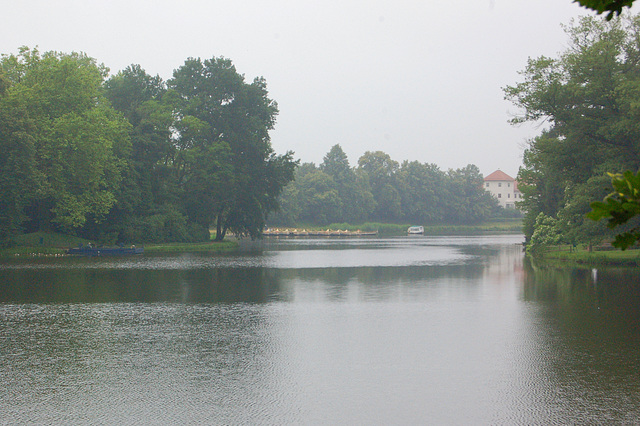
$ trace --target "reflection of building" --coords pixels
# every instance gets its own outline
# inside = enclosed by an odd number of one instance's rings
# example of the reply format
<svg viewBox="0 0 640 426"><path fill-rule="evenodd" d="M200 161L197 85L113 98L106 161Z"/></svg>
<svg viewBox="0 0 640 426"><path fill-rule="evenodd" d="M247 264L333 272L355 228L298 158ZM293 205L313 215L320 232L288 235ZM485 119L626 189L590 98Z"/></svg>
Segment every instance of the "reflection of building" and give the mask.
<svg viewBox="0 0 640 426"><path fill-rule="evenodd" d="M517 187L517 182L516 180L500 170L497 170L484 178L484 182L485 190L489 192L495 198L497 198L501 206L505 208L511 209L515 208L515 202L521 200L521 194Z"/></svg>

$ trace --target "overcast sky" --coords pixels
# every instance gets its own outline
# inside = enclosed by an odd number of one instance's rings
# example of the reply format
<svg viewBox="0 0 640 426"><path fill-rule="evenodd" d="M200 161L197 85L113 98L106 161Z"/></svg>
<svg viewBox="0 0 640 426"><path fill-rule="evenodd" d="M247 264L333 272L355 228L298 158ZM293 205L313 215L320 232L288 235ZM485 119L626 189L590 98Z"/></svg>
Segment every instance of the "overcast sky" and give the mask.
<svg viewBox="0 0 640 426"><path fill-rule="evenodd" d="M207 58L222 56L230 58L248 82L257 76L265 76L271 97L278 102L280 111L275 130L271 133L273 147L279 154L291 149L301 161L320 163L332 145L340 143L354 166L365 151L382 150L399 162L405 159L437 164L442 170L476 164L485 176L499 168L515 177L526 141L541 131L533 126L512 127L506 122L516 109L503 99L502 87L516 83L528 57L554 56L566 47L566 36L559 25L579 16L592 13L567 0L338 0L164 1L22 0L3 3L0 30L0 53L16 53L19 46L38 46L40 50L81 51L110 67L112 73L138 62L148 73L168 79L187 57Z"/></svg>

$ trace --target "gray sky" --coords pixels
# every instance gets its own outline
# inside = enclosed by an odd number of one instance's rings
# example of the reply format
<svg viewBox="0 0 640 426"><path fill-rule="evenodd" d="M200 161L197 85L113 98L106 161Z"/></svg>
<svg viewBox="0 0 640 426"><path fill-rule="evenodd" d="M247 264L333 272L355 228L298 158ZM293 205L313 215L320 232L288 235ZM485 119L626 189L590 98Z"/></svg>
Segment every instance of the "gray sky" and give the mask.
<svg viewBox="0 0 640 426"><path fill-rule="evenodd" d="M516 83L528 57L554 56L566 47L566 38L559 24L590 12L567 0L339 0L164 1L23 0L4 3L0 28L0 53L16 53L19 46L39 47L40 51L82 51L108 66L114 73L135 62L149 73L167 79L188 57L229 57L249 82L256 76L265 76L271 97L279 103L280 113L271 141L278 154L291 149L301 161L320 163L332 145L340 143L354 166L365 151L383 150L398 162L406 159L437 164L442 170L476 164L485 176L498 168L515 177L520 165L524 143L541 130L531 126L512 127L506 122L515 108L503 99L502 87Z"/></svg>

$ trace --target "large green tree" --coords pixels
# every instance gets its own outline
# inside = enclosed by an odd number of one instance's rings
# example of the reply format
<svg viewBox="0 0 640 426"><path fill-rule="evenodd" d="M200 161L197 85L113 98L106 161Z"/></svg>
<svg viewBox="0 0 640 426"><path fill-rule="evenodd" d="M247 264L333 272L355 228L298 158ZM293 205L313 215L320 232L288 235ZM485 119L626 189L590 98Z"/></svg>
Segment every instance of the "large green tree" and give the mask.
<svg viewBox="0 0 640 426"><path fill-rule="evenodd" d="M620 172L627 169L637 169L640 162L640 131L637 101L640 90L640 19L636 16L624 16L610 21L589 17L585 17L565 28L568 38L568 49L557 58L531 58L522 74L524 81L505 89L506 98L521 108L522 114L514 118L513 122L547 122L548 129L532 141L524 156L524 164L518 177L525 198L523 204L527 211L526 232L528 238L532 235L536 218L540 212L552 218L560 216L576 216L576 193L600 194L607 188L602 178L608 172ZM570 233L588 243L599 231L587 222L574 220L575 227L584 226L592 230ZM582 201L581 208L583 214L589 210Z"/></svg>
<svg viewBox="0 0 640 426"><path fill-rule="evenodd" d="M330 176L317 168L307 173L300 174L297 182L299 190L299 200L301 204L300 220L304 223L311 223L319 225L327 225L331 223L344 220L341 215L342 207L342 202L335 180Z"/></svg>
<svg viewBox="0 0 640 426"><path fill-rule="evenodd" d="M399 186L398 176L399 166L398 162L392 159L388 154L381 151L367 151L359 158L358 163L360 169L368 175L372 193L376 203L374 217L379 220L396 221L400 219L402 215L401 204L401 192Z"/></svg>
<svg viewBox="0 0 640 426"><path fill-rule="evenodd" d="M15 194L21 179L24 183L24 195L8 197L14 219L10 228L23 224L31 229L44 228L56 228L71 232L84 226L86 221L101 221L116 201L115 194L120 184L122 169L130 148L129 135L129 124L125 118L113 110L102 94L102 85L108 70L87 55L76 53L40 52L23 47L17 55L4 55L0 61L0 72L3 76L3 136L0 140L12 153L3 160L3 167L16 167L21 164L21 171L14 170L15 179L3 179L1 191L6 194Z"/></svg>
<svg viewBox="0 0 640 426"><path fill-rule="evenodd" d="M441 223L445 221L446 217L444 206L447 201L448 193L446 175L434 164L426 164L415 161L404 161L400 168L399 173L403 188L401 192L403 214L405 219L413 223Z"/></svg>
<svg viewBox="0 0 640 426"><path fill-rule="evenodd" d="M214 58L205 60L190 58L174 72L172 79L168 81L168 98L173 106L177 122L177 141L184 156L179 160L184 162L186 185L195 183L197 187L192 198L198 197L202 188L206 187L209 194L215 194L206 203L211 213L209 219L200 214L199 220L216 224L216 239L221 240L229 230L237 235L260 236L269 212L276 210L278 197L284 187L293 177L295 163L290 152L283 155L276 155L271 147L269 131L273 128L278 111L276 103L268 97L266 83L263 78L255 78L252 83L246 83L243 76L237 72L231 61L225 58ZM197 161L210 163L209 172L194 181L189 178L189 172ZM191 118L205 124L190 138L185 130L195 124Z"/></svg>
<svg viewBox="0 0 640 426"><path fill-rule="evenodd" d="M153 241L192 241L208 239L212 208L210 204L219 198L221 175L220 170L229 171L228 146L206 146L200 142L208 127L207 123L185 113L176 106L175 94L167 93L166 86L160 78L149 75L139 65L132 65L107 80L104 91L114 107L123 112L133 126L131 132L132 152L126 173L126 179L119 194L118 201L110 215L110 227L119 234L120 239L130 241L142 240Z"/></svg>
<svg viewBox="0 0 640 426"><path fill-rule="evenodd" d="M450 192L444 202L446 209L445 213L449 222L465 224L476 224L492 216L498 209L498 201L485 190L483 184L483 177L477 166L470 164L463 168L451 170L447 173L447 190Z"/></svg>
<svg viewBox="0 0 640 426"><path fill-rule="evenodd" d="M320 170L332 178L335 184L338 193L339 203L339 207L337 212L338 220L353 223L357 223L367 219L375 207L375 203L373 195L369 186L369 180L361 173L351 167L346 154L339 145L334 145L326 155L323 160L323 162L320 166Z"/></svg>
<svg viewBox="0 0 640 426"><path fill-rule="evenodd" d="M24 101L12 91L7 91L11 83L0 73L0 153L0 217L0 244L8 242L10 238L20 232L22 223L28 219L25 209L35 198L40 188L39 183L44 179L37 169L36 152L36 145L33 135L33 122L29 119Z"/></svg>

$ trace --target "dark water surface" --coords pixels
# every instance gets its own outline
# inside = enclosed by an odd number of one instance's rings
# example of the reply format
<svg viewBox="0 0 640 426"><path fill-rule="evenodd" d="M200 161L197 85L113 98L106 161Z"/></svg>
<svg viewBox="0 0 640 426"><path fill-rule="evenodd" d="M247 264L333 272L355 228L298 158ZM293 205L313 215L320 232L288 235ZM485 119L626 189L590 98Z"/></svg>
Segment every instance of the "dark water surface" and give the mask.
<svg viewBox="0 0 640 426"><path fill-rule="evenodd" d="M535 268L523 259L520 236L485 237L425 237L378 239L299 239L267 241L232 255L191 254L113 258L51 258L8 261L0 264L0 424L567 424L640 423L640 269Z"/></svg>

